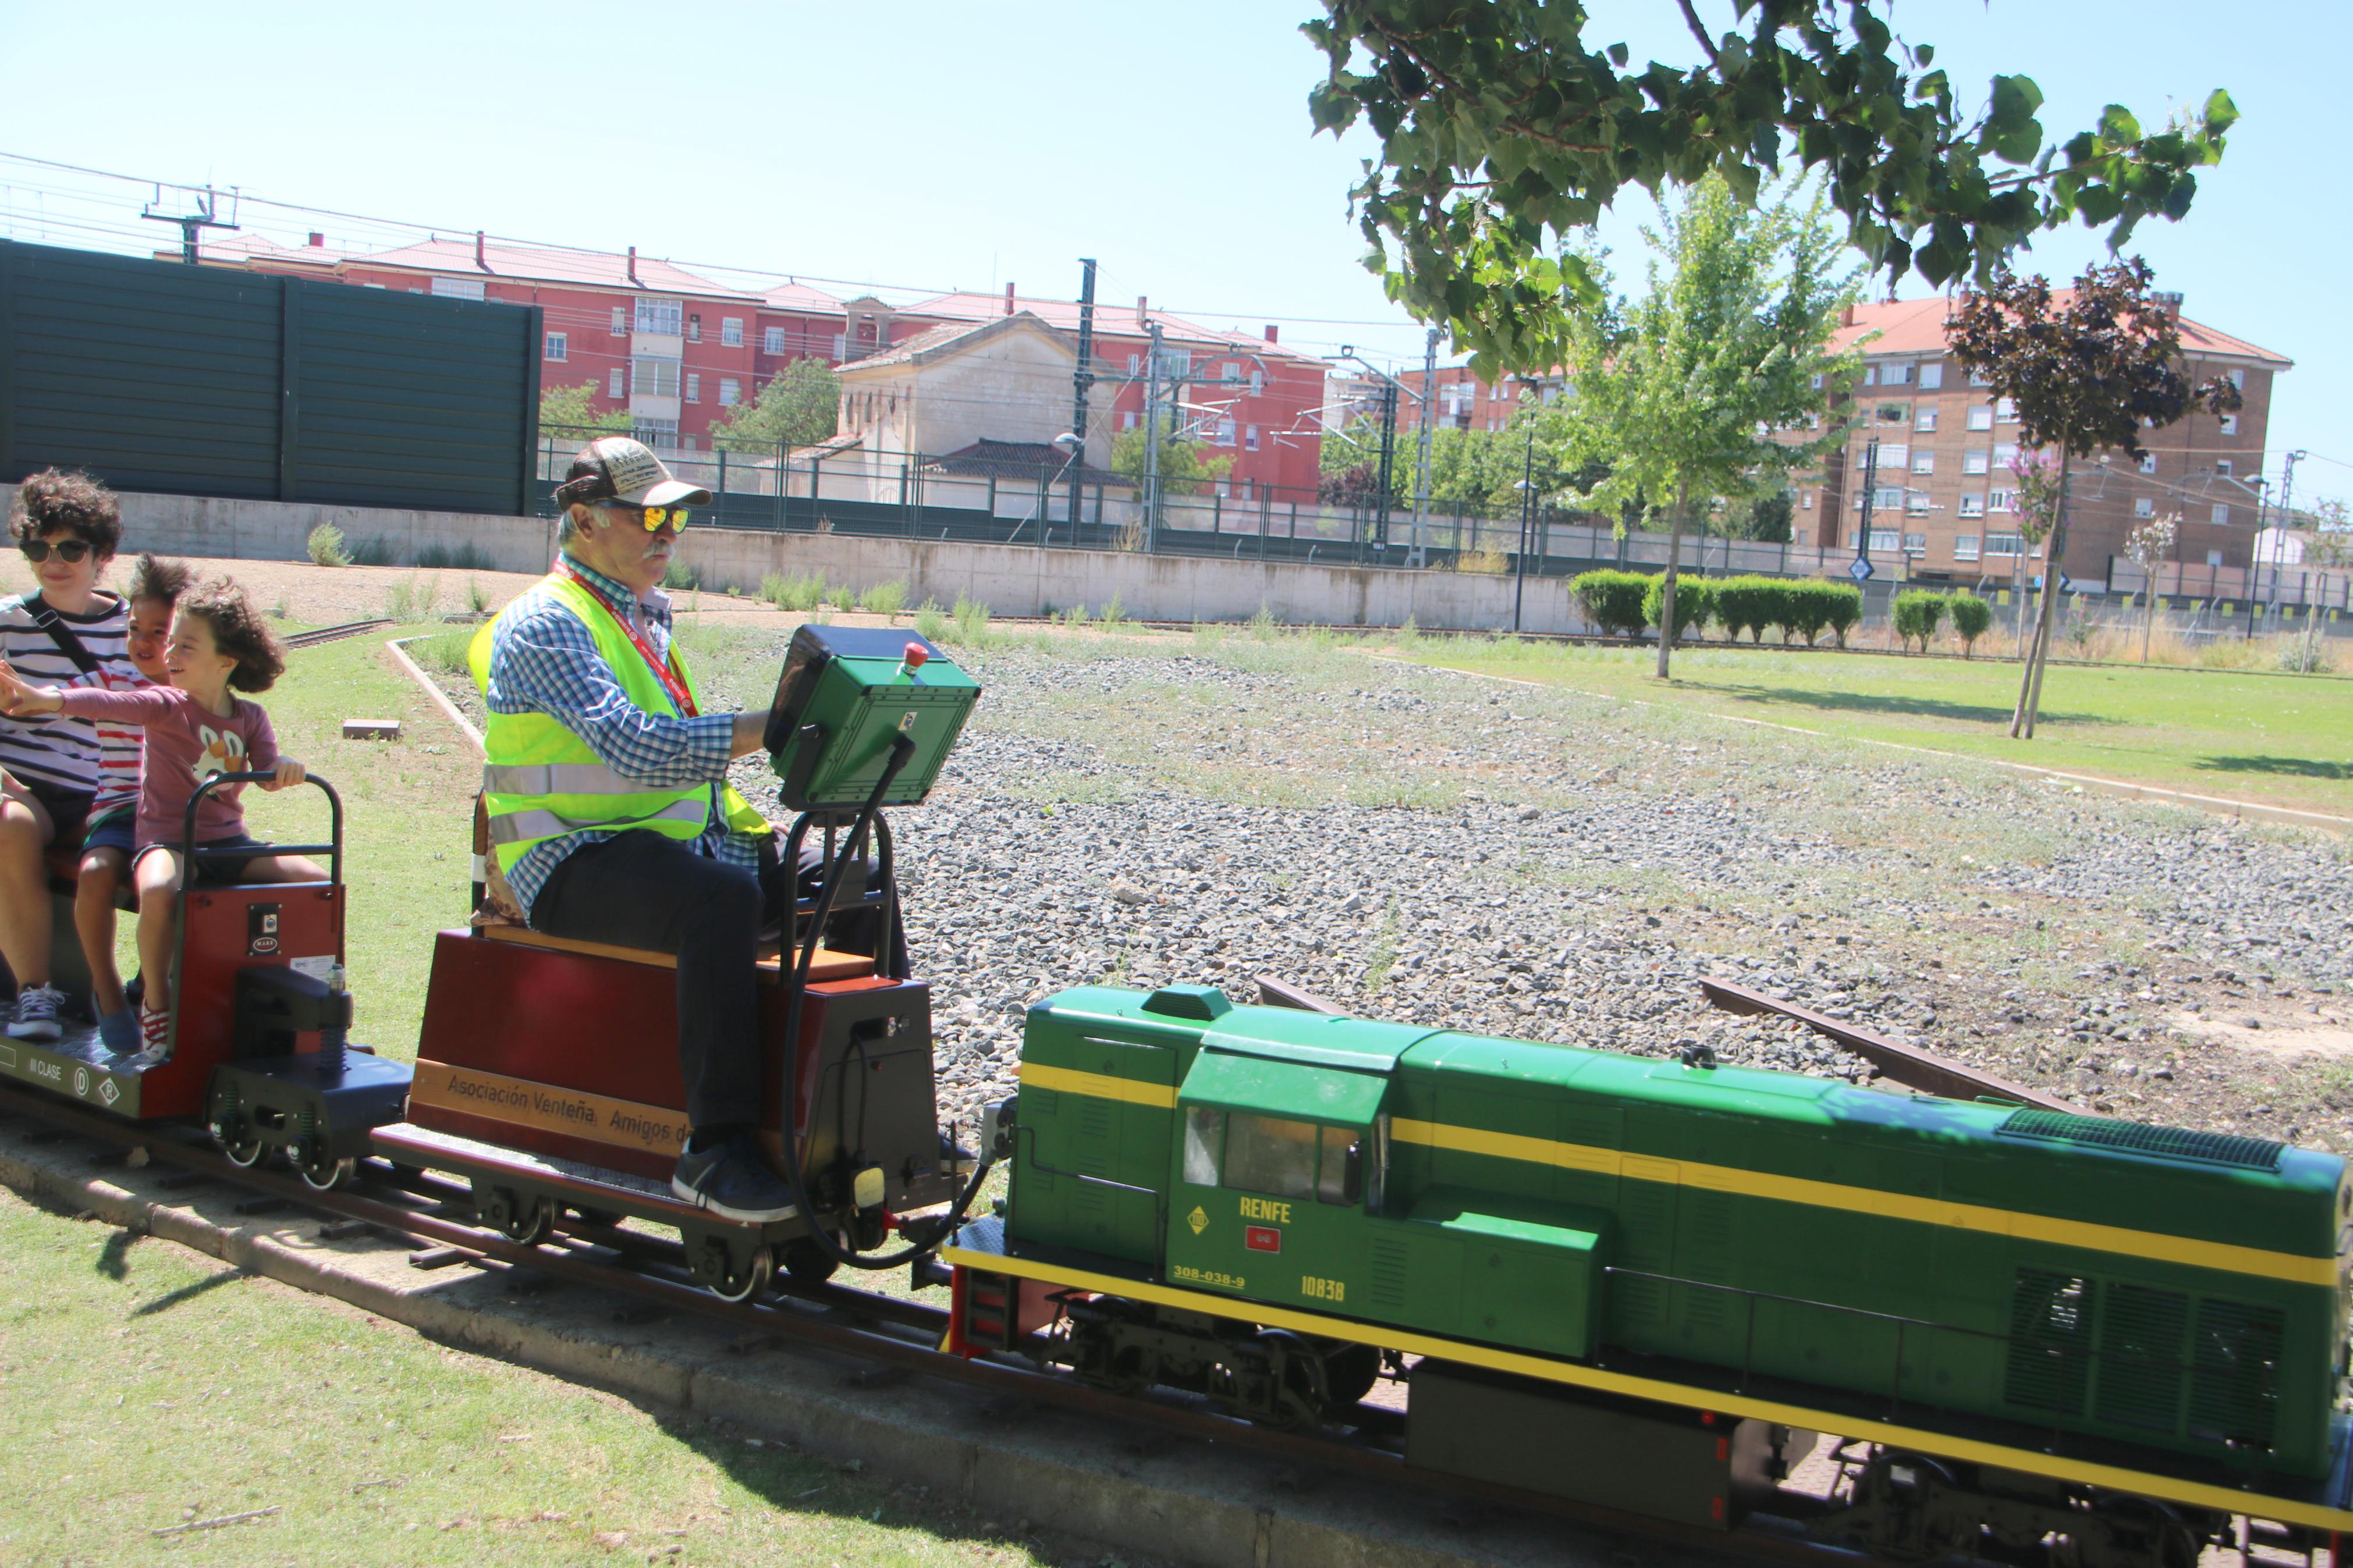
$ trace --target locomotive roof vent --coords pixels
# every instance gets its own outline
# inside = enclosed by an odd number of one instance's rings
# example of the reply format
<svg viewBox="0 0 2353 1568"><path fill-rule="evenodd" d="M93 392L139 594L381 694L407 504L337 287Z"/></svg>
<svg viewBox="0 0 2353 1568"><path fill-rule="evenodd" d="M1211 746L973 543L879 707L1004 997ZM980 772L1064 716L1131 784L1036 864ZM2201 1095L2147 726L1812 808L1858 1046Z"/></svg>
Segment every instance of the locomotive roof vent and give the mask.
<svg viewBox="0 0 2353 1568"><path fill-rule="evenodd" d="M2104 1146L2148 1155L2270 1171L2277 1169L2285 1146L2273 1141L2023 1108L2011 1114L1997 1131L2002 1137Z"/></svg>

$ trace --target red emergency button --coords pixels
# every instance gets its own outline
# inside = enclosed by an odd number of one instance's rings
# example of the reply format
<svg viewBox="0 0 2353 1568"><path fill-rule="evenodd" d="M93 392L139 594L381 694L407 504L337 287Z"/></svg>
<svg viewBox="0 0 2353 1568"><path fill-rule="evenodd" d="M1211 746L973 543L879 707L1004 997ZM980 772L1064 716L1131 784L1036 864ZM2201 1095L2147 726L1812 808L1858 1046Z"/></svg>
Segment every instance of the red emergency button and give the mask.
<svg viewBox="0 0 2353 1568"><path fill-rule="evenodd" d="M919 668L927 662L930 656L930 649L922 643L912 641L904 646L902 663L911 671Z"/></svg>
<svg viewBox="0 0 2353 1568"><path fill-rule="evenodd" d="M1279 1228L1261 1226L1247 1226L1245 1233L1245 1245L1248 1249L1271 1253L1280 1253L1282 1245L1282 1232Z"/></svg>

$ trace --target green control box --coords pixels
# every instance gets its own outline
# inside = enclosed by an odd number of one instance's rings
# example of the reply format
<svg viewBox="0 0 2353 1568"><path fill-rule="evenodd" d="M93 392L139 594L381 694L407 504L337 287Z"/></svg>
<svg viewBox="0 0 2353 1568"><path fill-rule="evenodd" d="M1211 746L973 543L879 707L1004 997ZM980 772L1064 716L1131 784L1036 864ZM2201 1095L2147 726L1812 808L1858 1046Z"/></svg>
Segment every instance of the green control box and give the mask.
<svg viewBox="0 0 2353 1568"><path fill-rule="evenodd" d="M871 798L902 736L912 748L879 804L902 806L920 803L933 787L980 693L976 682L923 637L889 629L804 625L794 633L764 734L786 807L797 812L855 809Z"/></svg>

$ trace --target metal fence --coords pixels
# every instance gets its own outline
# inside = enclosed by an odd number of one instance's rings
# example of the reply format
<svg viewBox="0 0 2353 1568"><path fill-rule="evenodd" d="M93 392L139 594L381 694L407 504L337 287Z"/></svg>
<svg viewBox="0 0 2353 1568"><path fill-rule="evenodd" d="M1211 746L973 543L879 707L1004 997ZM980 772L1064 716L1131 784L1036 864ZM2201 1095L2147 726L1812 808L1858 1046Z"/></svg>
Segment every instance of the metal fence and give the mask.
<svg viewBox="0 0 2353 1568"><path fill-rule="evenodd" d="M86 468L117 489L385 508L528 514L536 504L531 483L539 392L539 310L0 241L0 479L13 482L47 466Z"/></svg>

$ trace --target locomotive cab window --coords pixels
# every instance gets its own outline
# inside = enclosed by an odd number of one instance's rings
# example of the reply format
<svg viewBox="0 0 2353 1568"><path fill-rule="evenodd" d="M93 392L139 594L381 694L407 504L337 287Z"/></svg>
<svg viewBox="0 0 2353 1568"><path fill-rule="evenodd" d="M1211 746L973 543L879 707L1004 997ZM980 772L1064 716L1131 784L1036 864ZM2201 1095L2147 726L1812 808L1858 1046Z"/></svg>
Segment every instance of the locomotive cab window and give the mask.
<svg viewBox="0 0 2353 1568"><path fill-rule="evenodd" d="M1187 1183L1243 1190L1281 1197L1352 1206L1363 1198L1370 1136L1365 1130L1332 1126L1196 1106L1187 1110L1182 1174Z"/></svg>

